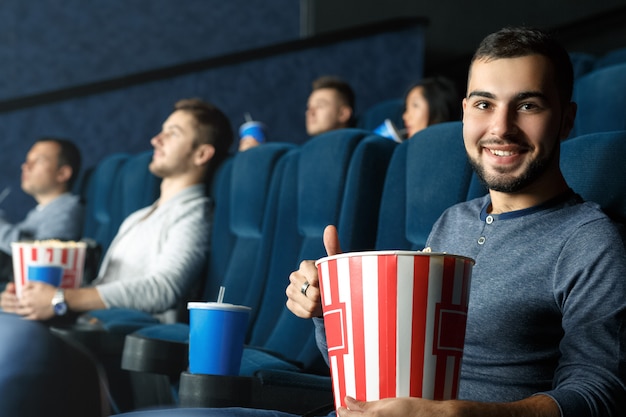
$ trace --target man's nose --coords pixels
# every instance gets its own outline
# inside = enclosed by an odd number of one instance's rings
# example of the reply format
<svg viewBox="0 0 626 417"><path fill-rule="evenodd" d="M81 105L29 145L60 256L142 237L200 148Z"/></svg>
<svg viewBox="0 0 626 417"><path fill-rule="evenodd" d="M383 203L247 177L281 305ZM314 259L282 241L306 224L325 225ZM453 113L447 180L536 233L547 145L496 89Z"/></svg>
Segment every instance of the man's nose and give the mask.
<svg viewBox="0 0 626 417"><path fill-rule="evenodd" d="M509 136L518 132L518 130L515 110L508 107L501 107L495 111L492 116L491 127L491 132L494 136L503 138Z"/></svg>
<svg viewBox="0 0 626 417"><path fill-rule="evenodd" d="M157 144L162 142L162 132L159 133L151 138L150 142L152 146L155 146Z"/></svg>

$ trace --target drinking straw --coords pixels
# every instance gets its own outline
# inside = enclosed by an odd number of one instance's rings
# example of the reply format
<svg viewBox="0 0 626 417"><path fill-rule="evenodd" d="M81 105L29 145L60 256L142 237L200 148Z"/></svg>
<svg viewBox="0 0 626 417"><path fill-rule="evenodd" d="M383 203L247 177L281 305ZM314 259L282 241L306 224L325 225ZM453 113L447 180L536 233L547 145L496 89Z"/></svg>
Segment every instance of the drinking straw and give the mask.
<svg viewBox="0 0 626 417"><path fill-rule="evenodd" d="M250 122L253 121L253 120L250 113L248 112L247 111L244 115L244 118L246 122Z"/></svg>
<svg viewBox="0 0 626 417"><path fill-rule="evenodd" d="M220 286L220 287L218 295L217 303L223 303L224 294L225 290L225 288L224 286Z"/></svg>

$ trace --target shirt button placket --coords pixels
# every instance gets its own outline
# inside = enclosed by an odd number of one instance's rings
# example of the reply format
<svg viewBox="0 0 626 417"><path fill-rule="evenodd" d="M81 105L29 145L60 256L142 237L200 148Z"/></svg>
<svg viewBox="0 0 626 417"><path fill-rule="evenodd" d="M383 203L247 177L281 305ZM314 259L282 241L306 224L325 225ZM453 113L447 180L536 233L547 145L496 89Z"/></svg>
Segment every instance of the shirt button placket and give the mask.
<svg viewBox="0 0 626 417"><path fill-rule="evenodd" d="M485 220L486 224L490 225L491 224L492 224L494 220L493 216L489 215L488 215ZM477 242L479 245L483 245L486 241L486 237L484 236L480 236L477 241Z"/></svg>

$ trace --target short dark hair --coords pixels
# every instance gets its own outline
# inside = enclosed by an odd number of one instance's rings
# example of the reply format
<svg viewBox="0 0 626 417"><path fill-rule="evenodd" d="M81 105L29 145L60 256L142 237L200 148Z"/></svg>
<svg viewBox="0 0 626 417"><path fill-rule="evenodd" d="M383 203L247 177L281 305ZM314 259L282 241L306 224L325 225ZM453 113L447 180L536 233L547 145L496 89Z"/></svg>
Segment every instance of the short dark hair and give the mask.
<svg viewBox="0 0 626 417"><path fill-rule="evenodd" d="M72 173L67 182L67 190L71 190L79 174L81 167L81 154L77 146L72 141L63 138L49 137L42 137L36 140L36 143L43 142L53 142L59 144L58 167L66 165L72 169Z"/></svg>
<svg viewBox="0 0 626 417"><path fill-rule="evenodd" d="M553 67L555 80L562 105L569 103L572 95L574 75L573 74L573 67L568 52L552 35L539 29L524 27L505 27L499 31L491 34L484 38L475 52L471 62L486 59L514 58L537 54L545 56L551 63Z"/></svg>
<svg viewBox="0 0 626 417"><path fill-rule="evenodd" d="M198 125L197 134L194 140L194 145L207 144L212 145L215 149L215 153L208 165L206 175L207 184L211 182L214 173L221 164L228 156L229 150L234 140L234 136L231 124L229 120L226 116L218 107L199 98L188 98L177 101L174 106L175 111L179 110L187 112L193 116Z"/></svg>
<svg viewBox="0 0 626 417"><path fill-rule="evenodd" d="M406 92L405 99L412 90L417 87L422 87L423 95L428 103L429 109L429 113L428 126L443 122L460 120L461 116L461 98L453 81L443 76L435 76L433 77L423 78L422 80L412 85Z"/></svg>
<svg viewBox="0 0 626 417"><path fill-rule="evenodd" d="M322 76L312 81L312 92L321 89L333 89L339 94L340 98L344 103L346 105L352 109L354 115L355 101L355 95L353 90L349 84L339 77L333 76Z"/></svg>

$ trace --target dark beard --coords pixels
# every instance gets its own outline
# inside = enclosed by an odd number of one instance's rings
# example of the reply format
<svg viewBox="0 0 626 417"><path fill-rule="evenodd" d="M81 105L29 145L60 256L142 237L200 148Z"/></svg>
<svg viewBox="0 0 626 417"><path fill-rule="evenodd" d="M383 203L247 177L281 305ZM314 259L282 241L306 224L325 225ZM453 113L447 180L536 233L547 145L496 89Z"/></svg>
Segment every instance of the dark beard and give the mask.
<svg viewBox="0 0 626 417"><path fill-rule="evenodd" d="M499 192L508 193L515 193L520 191L530 185L543 175L549 168L558 152L553 151L545 158L532 161L522 175L518 177L500 176L496 178L487 178L482 165L470 158L469 162L481 181L488 189Z"/></svg>

